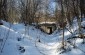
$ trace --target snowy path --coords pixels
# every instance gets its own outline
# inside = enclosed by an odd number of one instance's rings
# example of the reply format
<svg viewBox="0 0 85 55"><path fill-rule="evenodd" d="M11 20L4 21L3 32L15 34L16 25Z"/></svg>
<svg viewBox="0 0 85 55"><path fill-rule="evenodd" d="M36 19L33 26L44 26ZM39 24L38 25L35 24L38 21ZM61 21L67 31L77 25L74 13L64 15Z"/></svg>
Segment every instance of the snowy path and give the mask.
<svg viewBox="0 0 85 55"><path fill-rule="evenodd" d="M70 48L72 48L72 50L66 53L60 54L59 54L58 49L60 47L62 38L62 31L57 33L55 33L51 35L47 35L43 33L39 30L34 28L35 27L29 26L29 30L30 31L26 30L27 33L25 35L25 26L24 26L21 24L16 25L12 25L11 29L9 29L9 26L8 24L7 24L3 26L0 27L0 31L2 31L0 34L1 37L0 38L4 38L5 40L7 32L8 31L10 30L9 38L8 39L3 50L2 54L1 55L70 55L68 54L73 55L84 55L84 54L81 50L77 49L73 49L70 45ZM80 40L76 40L77 46L83 50L85 49L84 47L85 45L82 45L82 48L81 45L82 39L78 39ZM65 39L67 39L70 35L71 37L71 33L69 31L65 30ZM18 51L19 46L20 46L24 47L25 51L24 53L21 53L19 49ZM76 26L75 24L73 28L76 30L75 26ZM20 42L19 40L18 42L18 38L21 38ZM29 36L28 34L29 31ZM40 38L40 43L39 41ZM7 25L8 25L7 27L6 25ZM23 38L24 36L24 40ZM78 50L78 54L77 52Z"/></svg>

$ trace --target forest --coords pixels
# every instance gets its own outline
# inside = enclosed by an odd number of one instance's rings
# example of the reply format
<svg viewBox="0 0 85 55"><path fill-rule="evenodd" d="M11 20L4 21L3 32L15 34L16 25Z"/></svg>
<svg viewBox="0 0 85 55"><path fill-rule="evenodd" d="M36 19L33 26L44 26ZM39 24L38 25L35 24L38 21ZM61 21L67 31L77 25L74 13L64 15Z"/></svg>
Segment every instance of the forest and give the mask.
<svg viewBox="0 0 85 55"><path fill-rule="evenodd" d="M0 0L0 55L85 55L85 0Z"/></svg>

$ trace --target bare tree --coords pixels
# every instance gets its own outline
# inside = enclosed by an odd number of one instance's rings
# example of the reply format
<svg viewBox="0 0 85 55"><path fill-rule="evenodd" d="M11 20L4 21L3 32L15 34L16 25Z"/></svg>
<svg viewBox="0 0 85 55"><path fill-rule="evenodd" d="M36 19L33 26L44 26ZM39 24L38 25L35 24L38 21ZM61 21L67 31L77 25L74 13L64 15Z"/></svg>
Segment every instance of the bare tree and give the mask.
<svg viewBox="0 0 85 55"><path fill-rule="evenodd" d="M3 18L5 21L7 17L7 0L0 0L0 18Z"/></svg>
<svg viewBox="0 0 85 55"><path fill-rule="evenodd" d="M24 0L21 0L21 13L22 21L26 24L32 24L34 21L36 17L36 13L38 9L40 2L40 0L25 0L25 2L22 1Z"/></svg>

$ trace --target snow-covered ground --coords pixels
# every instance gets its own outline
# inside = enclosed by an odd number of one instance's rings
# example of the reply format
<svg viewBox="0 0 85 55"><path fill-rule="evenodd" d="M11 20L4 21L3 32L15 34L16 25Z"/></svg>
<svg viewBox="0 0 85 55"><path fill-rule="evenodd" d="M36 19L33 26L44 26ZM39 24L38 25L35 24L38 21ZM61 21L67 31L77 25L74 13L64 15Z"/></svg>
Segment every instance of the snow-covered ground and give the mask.
<svg viewBox="0 0 85 55"><path fill-rule="evenodd" d="M20 23L22 24L11 24L7 22L3 21L1 21L5 24L1 26L0 27L0 39L4 39L2 40L0 40L0 55L85 55L85 44L82 44L83 41L84 40L79 38L70 40L74 43L75 43L76 48L73 48L73 45L69 44L70 43L65 43L67 44L66 47L66 48L69 50L64 53L59 54L61 53L59 52L61 52L59 48L61 47L62 33L62 29L59 33L57 30L53 33L54 34L48 35L42 32L38 29L37 29L32 26L27 26L29 27L24 26L24 24ZM75 36L75 32L76 33L78 32L77 28L78 29L77 21L75 19L74 21L72 31ZM65 40L68 40L66 39L72 36L72 35L69 31L65 29ZM82 24L84 26L85 21L83 21Z"/></svg>

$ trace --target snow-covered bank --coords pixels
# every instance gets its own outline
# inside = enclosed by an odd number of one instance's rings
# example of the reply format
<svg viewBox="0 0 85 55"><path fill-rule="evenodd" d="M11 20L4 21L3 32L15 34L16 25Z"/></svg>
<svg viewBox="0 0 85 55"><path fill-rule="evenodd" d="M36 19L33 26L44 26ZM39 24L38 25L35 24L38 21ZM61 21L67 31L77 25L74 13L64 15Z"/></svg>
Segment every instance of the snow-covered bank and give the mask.
<svg viewBox="0 0 85 55"><path fill-rule="evenodd" d="M67 47L71 49L71 50L61 54L58 53L60 53L59 48L61 44L62 36L62 30L59 32L55 31L53 34L49 35L45 34L38 29L37 29L32 26L25 27L23 24L11 24L7 22L3 21L4 25L0 26L0 38L4 40L1 42L0 43L0 49L1 51L2 49L2 54L0 50L0 54L1 55L85 55L85 47L84 49L85 45L85 44L82 44L83 40L79 38L77 39L74 40L76 41L73 40L78 48L73 48L73 46L68 43L67 44L68 46ZM75 19L74 21L72 30L73 28L74 32L73 30L74 35L76 35L74 34L78 32L77 28L78 30L78 26ZM69 37L73 35L69 32L69 31L65 29L65 40ZM82 25L84 25L84 21L83 20ZM5 46L4 44L5 42Z"/></svg>

